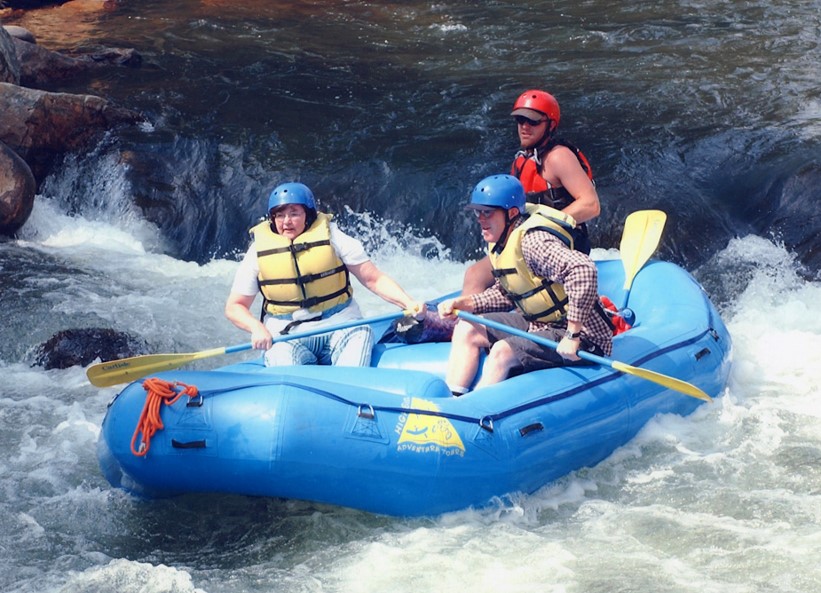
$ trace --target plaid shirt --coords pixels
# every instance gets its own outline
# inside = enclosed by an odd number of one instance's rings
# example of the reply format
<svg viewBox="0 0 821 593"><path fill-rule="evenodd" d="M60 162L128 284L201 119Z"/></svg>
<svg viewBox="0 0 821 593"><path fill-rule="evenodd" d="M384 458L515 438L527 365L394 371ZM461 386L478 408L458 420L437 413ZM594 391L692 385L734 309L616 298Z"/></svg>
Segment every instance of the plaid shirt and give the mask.
<svg viewBox="0 0 821 593"><path fill-rule="evenodd" d="M585 254L568 249L562 241L547 231L534 229L522 237L522 251L526 265L538 277L562 284L568 297L567 320L582 322L582 336L600 347L607 356L612 352L612 330L603 317L595 311L594 307L598 301L597 269L594 262ZM481 313L512 310L516 307L497 279L493 286L481 293L472 296L474 313ZM566 328L566 319L552 324L535 321L530 323L528 331L533 332L550 327Z"/></svg>

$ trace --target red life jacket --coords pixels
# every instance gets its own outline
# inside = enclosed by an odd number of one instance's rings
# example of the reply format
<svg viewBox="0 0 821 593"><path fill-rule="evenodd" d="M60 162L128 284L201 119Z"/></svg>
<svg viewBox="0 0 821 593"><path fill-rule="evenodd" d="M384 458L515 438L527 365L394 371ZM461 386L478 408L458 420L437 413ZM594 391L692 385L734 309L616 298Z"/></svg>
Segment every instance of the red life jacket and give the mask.
<svg viewBox="0 0 821 593"><path fill-rule="evenodd" d="M525 190L528 201L535 203L544 204L560 210L570 204L574 199L564 187L555 188L549 187L541 174L543 159L555 146L563 146L571 150L590 179L594 182L592 168L588 160L581 150L567 140L556 138L548 141L545 145L534 150L520 151L515 155L511 170L511 174L520 180Z"/></svg>
<svg viewBox="0 0 821 593"><path fill-rule="evenodd" d="M562 211L576 200L565 187L549 187L541 174L543 159L555 146L563 146L571 150L575 155L583 169L594 184L592 169L587 159L580 149L564 139L556 138L551 138L545 145L534 150L527 150L519 151L515 156L510 173L521 181L525 190L527 202L545 205ZM575 248L584 253L589 254L591 249L587 227L586 223L580 223L573 232Z"/></svg>

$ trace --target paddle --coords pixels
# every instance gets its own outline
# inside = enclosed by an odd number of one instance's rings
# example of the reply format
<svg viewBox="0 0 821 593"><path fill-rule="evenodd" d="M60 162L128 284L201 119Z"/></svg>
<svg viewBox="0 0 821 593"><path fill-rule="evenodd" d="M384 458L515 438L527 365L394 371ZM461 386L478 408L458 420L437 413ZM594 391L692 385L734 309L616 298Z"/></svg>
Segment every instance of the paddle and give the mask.
<svg viewBox="0 0 821 593"><path fill-rule="evenodd" d="M667 216L662 210L643 210L631 213L626 219L620 246L621 259L623 263L625 274L624 290L626 291L622 308L626 306L631 286L636 275L655 251L659 243Z"/></svg>
<svg viewBox="0 0 821 593"><path fill-rule="evenodd" d="M253 349L252 343L215 348L193 353L143 355L94 364L87 369L87 378L95 387L106 387L132 381L152 373L174 369L196 360ZM405 315L409 311L401 311L375 317L353 320L334 325L321 327L300 333L276 336L272 339L274 343L309 337L362 325L393 320Z"/></svg>
<svg viewBox="0 0 821 593"><path fill-rule="evenodd" d="M604 366L608 366L619 372L633 375L656 383L668 388L705 401L712 401L711 397L702 390L691 384L659 373L593 354L585 351L579 350L576 354L583 359ZM556 350L559 344L552 340L487 319L461 310L456 312L460 318L524 338Z"/></svg>

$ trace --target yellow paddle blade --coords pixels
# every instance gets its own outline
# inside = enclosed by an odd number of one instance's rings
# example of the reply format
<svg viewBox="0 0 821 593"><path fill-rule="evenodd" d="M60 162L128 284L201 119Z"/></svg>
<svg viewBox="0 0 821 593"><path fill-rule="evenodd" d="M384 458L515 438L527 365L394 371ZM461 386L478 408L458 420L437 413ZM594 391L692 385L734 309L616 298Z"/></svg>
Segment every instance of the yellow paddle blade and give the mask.
<svg viewBox="0 0 821 593"><path fill-rule="evenodd" d="M644 210L631 213L626 219L620 247L621 258L624 266L625 274L624 290L628 290L631 286L634 278L638 272L650 258L658 246L667 217L665 212L658 210Z"/></svg>
<svg viewBox="0 0 821 593"><path fill-rule="evenodd" d="M636 367L617 361L612 361L611 366L614 369L624 373L634 375L661 385L684 394L709 402L713 399L706 393L691 383L685 382L675 378L638 367Z"/></svg>
<svg viewBox="0 0 821 593"><path fill-rule="evenodd" d="M174 369L198 359L225 354L227 348L221 347L195 353L173 354L158 354L138 356L94 364L87 369L87 376L91 384L97 387L107 387L123 383L130 382L153 373Z"/></svg>

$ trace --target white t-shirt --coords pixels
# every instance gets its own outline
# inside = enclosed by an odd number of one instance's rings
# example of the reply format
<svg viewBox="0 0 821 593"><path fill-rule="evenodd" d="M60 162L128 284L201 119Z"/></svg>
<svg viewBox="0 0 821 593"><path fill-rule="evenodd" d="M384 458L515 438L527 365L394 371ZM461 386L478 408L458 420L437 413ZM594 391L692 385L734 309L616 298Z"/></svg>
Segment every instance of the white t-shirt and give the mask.
<svg viewBox="0 0 821 593"><path fill-rule="evenodd" d="M245 254L235 275L231 292L246 296L256 296L259 292L258 278L259 270L257 254L253 241ZM340 259L346 266L359 265L370 260L361 242L338 229L337 224L330 222L330 243ZM361 312L357 303L352 299L349 306L327 318L314 321L305 321L289 333L294 333L362 318ZM273 335L278 335L291 320L287 319L279 319L266 314L264 324Z"/></svg>

